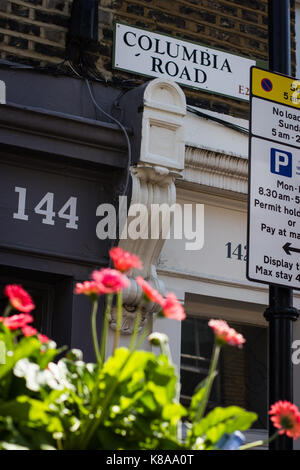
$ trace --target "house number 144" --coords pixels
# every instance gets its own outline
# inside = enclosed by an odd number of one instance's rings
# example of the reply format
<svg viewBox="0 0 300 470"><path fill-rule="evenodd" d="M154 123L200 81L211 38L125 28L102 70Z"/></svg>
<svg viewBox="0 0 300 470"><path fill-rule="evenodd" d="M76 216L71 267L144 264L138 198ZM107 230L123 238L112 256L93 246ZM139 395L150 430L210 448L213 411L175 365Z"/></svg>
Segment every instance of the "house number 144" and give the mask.
<svg viewBox="0 0 300 470"><path fill-rule="evenodd" d="M54 203L54 193L47 192L34 208L34 212L39 215L43 216L42 223L49 225L55 225L55 220L56 214L53 209ZM66 228L78 229L78 225L79 217L76 215L77 199L76 197L70 197L57 213L57 216L62 219L67 219ZM27 189L20 187L15 187L15 192L18 193L18 205L17 212L13 213L13 218L19 220L28 221L29 217L26 213L26 197Z"/></svg>

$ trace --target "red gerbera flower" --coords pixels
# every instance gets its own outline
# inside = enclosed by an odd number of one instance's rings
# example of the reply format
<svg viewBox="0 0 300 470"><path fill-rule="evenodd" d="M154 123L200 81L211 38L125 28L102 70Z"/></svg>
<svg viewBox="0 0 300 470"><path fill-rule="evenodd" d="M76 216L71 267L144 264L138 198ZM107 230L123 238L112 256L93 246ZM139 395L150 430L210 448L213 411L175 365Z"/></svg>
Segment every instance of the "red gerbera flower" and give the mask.
<svg viewBox="0 0 300 470"><path fill-rule="evenodd" d="M222 320L217 320L211 319L208 324L213 330L217 339L220 344L228 344L232 346L236 346L240 348L242 347L243 343L245 343L245 339L242 335L238 333L232 328L230 328L226 321Z"/></svg>
<svg viewBox="0 0 300 470"><path fill-rule="evenodd" d="M5 326L11 330L14 330L19 329L25 327L29 323L33 322L33 317L29 314L22 314L24 313L20 314L13 315L9 317L0 317L0 320L4 325Z"/></svg>
<svg viewBox="0 0 300 470"><path fill-rule="evenodd" d="M94 271L91 276L93 280L97 286L99 294L107 294L116 293L130 285L130 281L127 277L117 270L108 268L102 268L104 269Z"/></svg>
<svg viewBox="0 0 300 470"><path fill-rule="evenodd" d="M272 405L268 414L272 415L270 419L273 423L274 427L280 429L279 434L285 434L289 437L295 439L300 438L300 414L299 410L297 406L287 401L279 401Z"/></svg>
<svg viewBox="0 0 300 470"><path fill-rule="evenodd" d="M7 297L9 297L10 302L13 308L24 313L28 313L32 311L35 307L35 306L29 294L19 285L7 285L5 288L4 292Z"/></svg>
<svg viewBox="0 0 300 470"><path fill-rule="evenodd" d="M116 269L124 273L129 271L134 268L138 269L142 269L142 265L141 261L137 255L132 254L129 252L123 250L119 247L116 247L111 249L109 253L112 260L113 260L114 266Z"/></svg>
<svg viewBox="0 0 300 470"><path fill-rule="evenodd" d="M160 293L155 289L146 281L141 276L137 276L135 280L136 280L137 284L141 287L147 300L152 301L160 305L162 307L164 303L164 299Z"/></svg>

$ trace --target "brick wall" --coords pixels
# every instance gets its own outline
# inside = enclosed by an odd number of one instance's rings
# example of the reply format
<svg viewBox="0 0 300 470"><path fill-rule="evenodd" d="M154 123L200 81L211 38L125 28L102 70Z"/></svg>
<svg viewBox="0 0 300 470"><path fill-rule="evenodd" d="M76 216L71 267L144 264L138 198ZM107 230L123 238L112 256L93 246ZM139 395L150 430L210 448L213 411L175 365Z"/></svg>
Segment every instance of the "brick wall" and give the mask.
<svg viewBox="0 0 300 470"><path fill-rule="evenodd" d="M64 46L69 14L69 7L70 1L60 0L18 0L12 1L4 0L0 0L0 26L1 58L21 63L37 66L49 63L58 63L64 58L65 54Z"/></svg>
<svg viewBox="0 0 300 470"><path fill-rule="evenodd" d="M222 404L225 406L229 406L233 405L242 407L247 409L246 386L245 354L245 349L238 350L229 347L227 348L223 348L222 353L222 376L223 380L222 387Z"/></svg>
<svg viewBox="0 0 300 470"><path fill-rule="evenodd" d="M144 79L133 75L112 70L113 22L118 20L159 32L165 33L259 59L267 60L268 21L267 16L267 0L100 0L99 15L99 35L100 41L97 54L97 66L100 74L110 81L117 83L122 79L134 85L141 83ZM0 0L0 26L1 58L36 66L42 66L61 62L65 56L65 37L67 29L71 0ZM217 111L247 117L248 113L248 104L237 101L183 88L189 103ZM72 73L67 68L65 73ZM293 51L295 46L293 37Z"/></svg>

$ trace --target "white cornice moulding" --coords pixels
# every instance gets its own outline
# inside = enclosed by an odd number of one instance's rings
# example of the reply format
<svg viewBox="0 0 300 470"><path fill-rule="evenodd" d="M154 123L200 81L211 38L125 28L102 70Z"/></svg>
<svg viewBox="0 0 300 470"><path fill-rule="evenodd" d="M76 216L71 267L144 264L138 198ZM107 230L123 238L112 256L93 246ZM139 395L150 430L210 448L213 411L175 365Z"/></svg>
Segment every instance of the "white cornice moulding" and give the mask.
<svg viewBox="0 0 300 470"><path fill-rule="evenodd" d="M195 148L187 146L185 154L185 160L184 181L197 184L243 194L247 194L248 182L248 161L242 158L199 148Z"/></svg>
<svg viewBox="0 0 300 470"><path fill-rule="evenodd" d="M199 186L179 180L176 183L176 191L177 197L176 202L185 203L192 203L205 204L219 208L222 208L243 213L247 213L247 199L246 195L242 195L234 192L227 192L224 195L224 190L212 191L210 187L202 186L199 189Z"/></svg>
<svg viewBox="0 0 300 470"><path fill-rule="evenodd" d="M174 268L170 269L161 267L158 264L157 271L158 273L164 276L190 280L195 281L209 283L215 285L245 289L253 291L266 292L267 294L267 289L266 285L242 280L224 278L219 276L208 275L205 273L201 273L189 272L185 269L186 270L179 270Z"/></svg>

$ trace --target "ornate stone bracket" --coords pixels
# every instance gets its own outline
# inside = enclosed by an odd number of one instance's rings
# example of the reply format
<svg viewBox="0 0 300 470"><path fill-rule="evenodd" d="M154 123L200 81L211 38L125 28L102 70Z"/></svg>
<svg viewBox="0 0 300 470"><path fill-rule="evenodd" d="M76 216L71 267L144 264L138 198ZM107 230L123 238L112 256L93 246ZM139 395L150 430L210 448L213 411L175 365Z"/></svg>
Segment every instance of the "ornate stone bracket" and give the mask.
<svg viewBox="0 0 300 470"><path fill-rule="evenodd" d="M139 256L143 263L143 270L133 272L131 278L131 286L123 292L123 321L121 333L131 334L136 314L136 308L142 298L142 291L135 281L136 275L141 275L155 288L163 294L164 290L163 282L158 278L156 270L158 259L165 241L163 234L167 233L173 220L168 211L161 211L159 223L157 217L153 217L153 206L161 205L172 206L176 201L175 177L181 177L184 167L185 150L183 128L183 119L186 112L186 103L184 94L177 84L168 80L156 79L143 88L142 103L135 103L136 110L143 109L142 117L132 114L132 95L140 96L140 91L134 90L128 93L123 103L124 108L128 109L128 102L131 102L131 112L127 119L126 124L134 128L137 120L140 127L135 133L140 133L141 137L139 148L139 161L137 166L131 167L132 185L132 197L125 226L120 238L120 247ZM158 306L152 302L143 307L141 329L149 319L149 315L158 312ZM131 224L138 215L140 223L138 237L132 235L130 230ZM115 329L116 313L113 310L110 324L111 328Z"/></svg>
<svg viewBox="0 0 300 470"><path fill-rule="evenodd" d="M124 335L131 335L133 331L136 315L137 308L134 306L123 305L123 313L121 329L121 333ZM112 330L116 329L117 314L116 309L113 309L111 315L110 322L110 326ZM143 329L147 321L147 313L144 309L141 316L141 320L139 330L140 331Z"/></svg>

